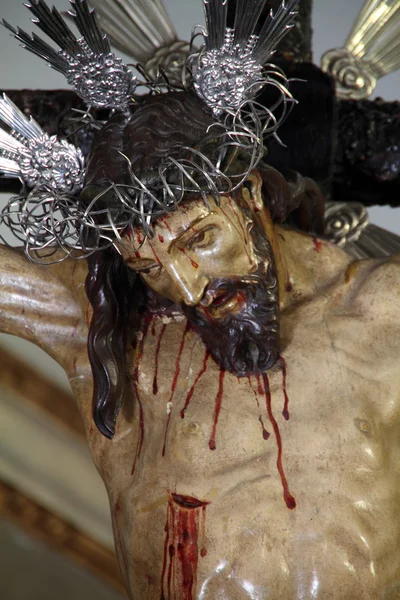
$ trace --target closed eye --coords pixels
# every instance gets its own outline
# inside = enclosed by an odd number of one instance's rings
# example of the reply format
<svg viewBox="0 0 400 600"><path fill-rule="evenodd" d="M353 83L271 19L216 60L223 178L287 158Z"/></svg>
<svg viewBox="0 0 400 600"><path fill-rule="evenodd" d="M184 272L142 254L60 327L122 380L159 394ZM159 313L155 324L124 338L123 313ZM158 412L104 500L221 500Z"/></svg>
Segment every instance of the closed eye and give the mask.
<svg viewBox="0 0 400 600"><path fill-rule="evenodd" d="M155 264L149 267L144 267L137 269L135 269L135 271L141 274L150 274L155 275L157 271L157 268L159 271L161 267L159 264L155 263Z"/></svg>
<svg viewBox="0 0 400 600"><path fill-rule="evenodd" d="M157 262L145 259L135 258L128 258L126 261L130 268L137 272L142 274L146 274L151 272L160 267L160 266Z"/></svg>
<svg viewBox="0 0 400 600"><path fill-rule="evenodd" d="M213 225L208 225L198 231L188 240L187 245L188 248L200 249L209 247L215 240L215 236L217 228Z"/></svg>

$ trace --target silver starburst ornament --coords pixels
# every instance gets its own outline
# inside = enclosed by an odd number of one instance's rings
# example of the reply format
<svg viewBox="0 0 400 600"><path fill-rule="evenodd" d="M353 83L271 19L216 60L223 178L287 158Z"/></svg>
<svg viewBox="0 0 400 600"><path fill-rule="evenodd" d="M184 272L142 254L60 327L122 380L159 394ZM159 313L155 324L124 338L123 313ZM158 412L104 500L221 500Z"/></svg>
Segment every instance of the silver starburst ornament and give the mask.
<svg viewBox="0 0 400 600"><path fill-rule="evenodd" d="M63 140L59 141L56 136L48 136L32 118L28 119L7 96L3 95L0 101L0 173L8 177L20 178L29 188L45 187L59 193L76 193L80 191L83 185L84 177L84 157L79 149Z"/></svg>
<svg viewBox="0 0 400 600"><path fill-rule="evenodd" d="M279 42L293 26L297 13L296 9L299 0L284 0L274 13L271 9L258 35L254 33L267 0L237 1L234 28L227 27L228 0L204 0L206 28L203 32L205 43L203 48L193 60L194 87L198 94L213 110L217 115L223 111L232 111L241 107L243 103L254 98L270 79L265 73L264 67L274 53Z"/></svg>
<svg viewBox="0 0 400 600"><path fill-rule="evenodd" d="M51 11L43 0L35 0L30 4L26 5L35 17L32 21L51 39L61 48L57 51L36 35L29 35L19 28L15 29L3 19L3 25L12 32L25 48L45 60L56 70L64 74L77 93L89 106L125 110L136 87L136 79L131 71L122 61L111 52L109 41L98 25L93 9L89 9L86 0L69 0L73 9L69 13L83 38L77 39L54 6Z"/></svg>
<svg viewBox="0 0 400 600"><path fill-rule="evenodd" d="M400 68L400 0L366 0L347 39L344 47L328 51L322 58L322 69L331 75L336 81L336 90L339 98L358 100L368 98L373 92L380 78Z"/></svg>

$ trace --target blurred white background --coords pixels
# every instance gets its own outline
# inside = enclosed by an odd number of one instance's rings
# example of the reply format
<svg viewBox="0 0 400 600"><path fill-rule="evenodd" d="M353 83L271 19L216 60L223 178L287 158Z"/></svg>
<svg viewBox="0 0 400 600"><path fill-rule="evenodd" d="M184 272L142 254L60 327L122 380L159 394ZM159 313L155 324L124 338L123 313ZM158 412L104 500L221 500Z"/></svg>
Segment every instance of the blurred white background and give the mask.
<svg viewBox="0 0 400 600"><path fill-rule="evenodd" d="M48 68L44 62L20 48L17 41L4 29L0 33L1 89L18 89L22 88L41 89L66 88L63 76ZM314 0L314 62L318 64L321 56L326 50L343 45L351 26L365 0ZM1 335L0 343L23 357L65 387L69 385L63 372L54 362L35 347L10 336ZM165 3L181 39L188 39L193 25L203 21L201 0L165 0ZM29 12L20 1L10 0L1 0L0 16L15 26L19 26L29 33L33 30ZM387 207L377 207L370 211L371 221L400 235L400 209L394 210ZM400 72L387 77L380 82L375 95L390 100L400 99ZM53 4L62 11L68 7L68 0L48 0L49 4ZM0 206L6 201L7 196L0 194Z"/></svg>

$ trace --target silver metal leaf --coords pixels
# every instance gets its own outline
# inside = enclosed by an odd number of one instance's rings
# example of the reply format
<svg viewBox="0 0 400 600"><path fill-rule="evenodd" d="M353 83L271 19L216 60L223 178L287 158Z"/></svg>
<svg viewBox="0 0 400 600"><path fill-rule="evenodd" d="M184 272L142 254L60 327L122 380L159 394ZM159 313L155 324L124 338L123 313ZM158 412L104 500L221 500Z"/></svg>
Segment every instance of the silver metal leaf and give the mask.
<svg viewBox="0 0 400 600"><path fill-rule="evenodd" d="M20 29L16 29L3 20L3 25L13 33L26 49L45 60L56 70L63 73L78 95L90 106L126 110L136 87L136 80L131 70L117 57L110 50L110 43L98 24L93 10L88 7L87 0L69 0L72 9L69 14L83 37L77 40L55 7L51 11L44 0L32 0L31 4L26 5L34 16L33 22L61 48L56 50L35 35L30 36Z"/></svg>
<svg viewBox="0 0 400 600"><path fill-rule="evenodd" d="M108 35L113 45L121 51L132 57L135 62L146 63L159 48L171 45L179 39L161 0L89 0L91 5L95 8L101 27Z"/></svg>
<svg viewBox="0 0 400 600"><path fill-rule="evenodd" d="M0 101L0 173L5 176L18 178L24 181L28 187L44 186L57 192L68 193L74 193L82 189L84 177L84 160L81 151L72 145L53 137L48 136L32 118L27 118L7 96L3 95Z"/></svg>

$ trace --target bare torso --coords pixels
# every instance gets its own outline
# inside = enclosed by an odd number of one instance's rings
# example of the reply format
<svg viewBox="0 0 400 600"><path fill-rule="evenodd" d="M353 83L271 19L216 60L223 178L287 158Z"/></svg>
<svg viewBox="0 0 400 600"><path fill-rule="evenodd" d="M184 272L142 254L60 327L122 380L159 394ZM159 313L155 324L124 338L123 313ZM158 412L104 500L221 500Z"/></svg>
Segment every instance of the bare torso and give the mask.
<svg viewBox="0 0 400 600"><path fill-rule="evenodd" d="M180 316L170 319L155 317L147 324L142 323L143 340L131 355L133 373L138 368L139 377L137 387L140 403L127 402L118 423L116 436L110 443L90 425L91 384L84 348L80 348L64 363L88 423L88 435L94 458L109 490L119 559L134 600L221 600L400 599L399 439L400 341L398 318L399 294L399 268L397 263L363 263L349 268L338 252L336 273L308 294L294 294L295 301L281 313L282 351L286 366L286 386L282 362L268 373L268 380L241 379L222 373L210 357L205 363L205 347L194 331L185 331L186 321ZM310 238L299 237L297 255L302 248L311 261L313 248ZM180 414L196 381L184 418ZM287 391L289 420L282 414ZM314 259L322 262L324 250ZM268 382L271 398L264 390Z"/></svg>

